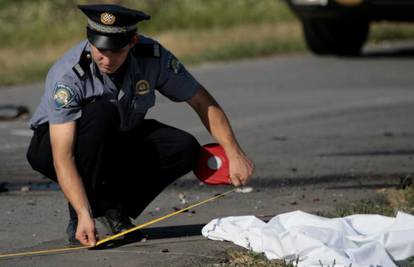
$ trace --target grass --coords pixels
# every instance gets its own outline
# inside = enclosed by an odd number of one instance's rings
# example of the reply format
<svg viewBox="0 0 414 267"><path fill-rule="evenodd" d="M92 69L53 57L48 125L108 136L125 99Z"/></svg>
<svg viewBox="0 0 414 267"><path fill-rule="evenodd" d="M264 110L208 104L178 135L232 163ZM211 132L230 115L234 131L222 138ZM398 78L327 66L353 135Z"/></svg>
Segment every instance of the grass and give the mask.
<svg viewBox="0 0 414 267"><path fill-rule="evenodd" d="M379 214L389 216L395 216L397 211L403 211L414 215L414 185L412 185L405 189L395 189L381 190L376 198L368 200L363 200L353 203L336 207L333 211L318 213L318 215L331 218L338 217L342 217L355 214ZM269 267L292 267L297 266L297 262L289 263L279 260L268 260L264 255L245 250L228 250L226 259L221 263L213 265L219 267L227 267L244 266L248 267L252 266ZM398 264L399 267L414 267L414 257Z"/></svg>
<svg viewBox="0 0 414 267"><path fill-rule="evenodd" d="M384 41L391 41L409 39L414 39L414 23L407 23L399 22L401 23L393 22L394 23L386 22L378 22L372 24L370 31L370 40L372 43L376 43Z"/></svg>
<svg viewBox="0 0 414 267"><path fill-rule="evenodd" d="M232 249L227 251L227 258L221 263L212 265L215 267L239 267L243 266L250 267L293 267L297 266L297 262L291 263L281 260L269 260L262 254L257 253L250 251Z"/></svg>
<svg viewBox="0 0 414 267"><path fill-rule="evenodd" d="M299 23L262 23L260 24L246 24L225 28L203 29L197 30L193 29L179 30L159 33L150 37L158 40L166 47L173 52L186 64L196 64L208 61L220 61L243 58L271 55L280 53L297 52L305 49L301 33ZM60 56L70 47L79 41L77 38L55 45L47 45L39 47L35 49L23 49L13 46L5 48L0 48L0 64L4 66L2 72L0 72L0 85L6 85L26 83L34 81L43 80L47 70L59 56ZM13 57L10 61L10 55L19 55L19 57ZM193 36L197 36L196 40Z"/></svg>
<svg viewBox="0 0 414 267"><path fill-rule="evenodd" d="M294 16L282 1L268 0L257 1L253 0L145 0L138 1L127 0L119 1L95 1L99 2L118 3L134 8L138 8L152 15L152 19L148 22L144 22L139 25L139 31L160 41L187 64L193 64L208 61L226 60L243 57L260 56L288 51L296 51L304 48L298 23L294 21ZM2 23L0 34L3 38L0 44L0 64L2 68L0 75L0 85L11 85L43 80L47 70L70 46L85 38L86 17L76 8L76 4L93 3L93 1L55 0L35 0L31 1L17 0L0 0L0 19Z"/></svg>
<svg viewBox="0 0 414 267"><path fill-rule="evenodd" d="M97 1L75 0L0 0L0 20L2 24L0 31L2 38L0 45L0 86L27 83L43 80L49 67L70 47L85 37L86 17L76 8L76 4L99 2L118 3L145 11L152 16L151 20L140 24L139 31L158 40L177 55L186 64L197 64L210 61L221 61L306 51L300 24L282 0L150 0L101 0ZM370 42L380 42L384 40L414 39L414 27L407 23L374 23L370 37Z"/></svg>

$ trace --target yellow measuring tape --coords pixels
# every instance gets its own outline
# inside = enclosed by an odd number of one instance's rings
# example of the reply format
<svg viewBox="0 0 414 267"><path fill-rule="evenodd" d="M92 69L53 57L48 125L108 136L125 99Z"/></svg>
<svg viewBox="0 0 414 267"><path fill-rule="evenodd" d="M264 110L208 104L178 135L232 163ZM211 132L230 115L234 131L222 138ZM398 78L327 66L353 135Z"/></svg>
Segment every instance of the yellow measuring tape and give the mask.
<svg viewBox="0 0 414 267"><path fill-rule="evenodd" d="M134 227L125 231L119 233L108 237L98 241L95 246L76 246L53 249L41 250L16 253L4 254L0 254L0 259L15 257L28 256L42 255L55 253L66 252L85 249L92 248L99 246L107 242L137 230L148 226L176 215L196 207L212 201L231 193L237 190L233 189L226 192L216 195L215 196L200 202L194 204L182 209L161 217L142 224Z"/></svg>

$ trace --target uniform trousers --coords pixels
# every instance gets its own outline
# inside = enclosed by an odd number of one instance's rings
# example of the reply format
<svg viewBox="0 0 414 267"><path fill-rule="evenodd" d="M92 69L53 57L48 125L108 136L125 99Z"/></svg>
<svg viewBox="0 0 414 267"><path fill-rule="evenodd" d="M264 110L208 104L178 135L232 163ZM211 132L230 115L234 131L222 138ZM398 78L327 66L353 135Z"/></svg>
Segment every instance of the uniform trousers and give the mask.
<svg viewBox="0 0 414 267"><path fill-rule="evenodd" d="M82 115L76 122L76 136L74 148L75 162L86 191L94 217L103 216L108 209L121 207L125 215L136 218L154 198L168 185L194 168L198 160L200 149L200 144L191 134L176 128L161 123L155 120L145 120L137 127L128 131L119 131L119 113L113 104L106 101L97 101L83 106ZM45 123L35 129L27 154L27 158L33 169L57 182L50 142L49 124Z"/></svg>

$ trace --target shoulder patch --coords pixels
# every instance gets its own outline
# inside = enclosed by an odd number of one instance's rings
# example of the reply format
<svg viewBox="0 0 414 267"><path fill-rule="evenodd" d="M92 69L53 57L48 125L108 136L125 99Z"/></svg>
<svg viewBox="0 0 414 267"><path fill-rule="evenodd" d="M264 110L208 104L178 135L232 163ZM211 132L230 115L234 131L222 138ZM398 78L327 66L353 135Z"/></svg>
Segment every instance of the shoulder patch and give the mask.
<svg viewBox="0 0 414 267"><path fill-rule="evenodd" d="M175 74L179 74L181 72L182 66L181 62L173 55L170 53L168 56L167 64L168 69L169 69Z"/></svg>
<svg viewBox="0 0 414 267"><path fill-rule="evenodd" d="M61 83L57 83L54 90L54 96L53 96L55 104L56 109L60 109L66 107L74 100L75 96L75 90L68 86L68 85Z"/></svg>
<svg viewBox="0 0 414 267"><path fill-rule="evenodd" d="M156 43L152 44L143 44L137 43L139 44L136 44L132 51L135 56L138 57L156 57L156 58L160 57L161 52L160 51L160 45Z"/></svg>

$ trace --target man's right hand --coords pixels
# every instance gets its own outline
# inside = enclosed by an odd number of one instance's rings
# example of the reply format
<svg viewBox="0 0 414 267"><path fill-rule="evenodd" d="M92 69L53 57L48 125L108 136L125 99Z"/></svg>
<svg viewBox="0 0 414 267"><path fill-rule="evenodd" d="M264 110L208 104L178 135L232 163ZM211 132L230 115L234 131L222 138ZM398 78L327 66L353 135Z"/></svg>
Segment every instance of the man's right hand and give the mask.
<svg viewBox="0 0 414 267"><path fill-rule="evenodd" d="M95 246L97 241L97 231L96 231L94 219L89 215L79 216L78 214L78 222L76 234L76 239L79 240L82 245L89 246Z"/></svg>

